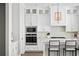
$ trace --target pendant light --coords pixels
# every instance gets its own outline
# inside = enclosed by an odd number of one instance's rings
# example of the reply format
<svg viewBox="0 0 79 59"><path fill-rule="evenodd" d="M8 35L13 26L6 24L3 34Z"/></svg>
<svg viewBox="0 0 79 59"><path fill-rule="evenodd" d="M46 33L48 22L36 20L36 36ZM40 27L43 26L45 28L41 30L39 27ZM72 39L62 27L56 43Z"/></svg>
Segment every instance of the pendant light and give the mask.
<svg viewBox="0 0 79 59"><path fill-rule="evenodd" d="M61 19L61 13L59 9L59 3L56 4L57 6L56 5L57 9L55 13L55 19L57 22L58 24Z"/></svg>

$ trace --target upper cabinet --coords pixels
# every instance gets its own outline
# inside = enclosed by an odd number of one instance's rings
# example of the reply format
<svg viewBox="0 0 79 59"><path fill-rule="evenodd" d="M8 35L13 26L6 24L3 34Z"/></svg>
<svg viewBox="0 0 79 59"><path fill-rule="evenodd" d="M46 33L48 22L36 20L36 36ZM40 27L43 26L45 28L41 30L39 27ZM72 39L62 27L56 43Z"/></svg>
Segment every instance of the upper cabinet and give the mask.
<svg viewBox="0 0 79 59"><path fill-rule="evenodd" d="M69 8L69 5L66 9L66 32L79 32L79 15L78 12L79 14L79 9L77 9L77 6L70 6Z"/></svg>
<svg viewBox="0 0 79 59"><path fill-rule="evenodd" d="M58 4L54 4L56 5L52 5L50 8L51 12L50 11L51 17L51 25L54 26L66 26L66 11L65 6Z"/></svg>
<svg viewBox="0 0 79 59"><path fill-rule="evenodd" d="M37 12L37 8L26 8L25 11L26 11L25 14L25 20L26 24L25 22L26 26L37 26L37 22L38 18L37 20L38 13Z"/></svg>
<svg viewBox="0 0 79 59"><path fill-rule="evenodd" d="M49 31L50 21L50 8L47 6L39 6L38 9L39 13L38 18L38 32L41 31L39 32L44 32L45 30L45 32L48 31Z"/></svg>
<svg viewBox="0 0 79 59"><path fill-rule="evenodd" d="M50 29L46 30L46 28L48 28L50 26L65 26L66 30L66 32L78 32L79 30L79 23L78 25L79 19L78 21L79 17L79 6L72 5L68 4L57 4L59 3L55 4L48 5L42 4L38 4L40 5L34 4L35 5L31 4L33 5L28 5L27 3L26 7L27 6L25 9L25 25L28 26L38 26L38 31L50 31L48 30Z"/></svg>
<svg viewBox="0 0 79 59"><path fill-rule="evenodd" d="M39 13L38 18L38 26L49 26L50 24L50 19L49 8L47 7L42 7L42 6L38 8Z"/></svg>

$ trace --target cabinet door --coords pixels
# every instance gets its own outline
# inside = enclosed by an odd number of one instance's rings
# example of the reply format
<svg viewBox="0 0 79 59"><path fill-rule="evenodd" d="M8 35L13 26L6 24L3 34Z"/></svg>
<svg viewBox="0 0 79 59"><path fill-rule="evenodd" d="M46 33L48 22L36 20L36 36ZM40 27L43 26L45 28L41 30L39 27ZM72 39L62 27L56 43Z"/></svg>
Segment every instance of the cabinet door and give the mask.
<svg viewBox="0 0 79 59"><path fill-rule="evenodd" d="M72 18L71 20L72 16L67 14L66 17L66 31L68 32L72 31Z"/></svg>
<svg viewBox="0 0 79 59"><path fill-rule="evenodd" d="M75 9L72 7L68 8L70 7L67 8L66 21L66 31L69 32L78 32L79 30L78 20L79 22L78 18L78 15L75 13L74 12ZM76 12L76 11L75 10L75 12Z"/></svg>
<svg viewBox="0 0 79 59"><path fill-rule="evenodd" d="M41 41L38 46L38 50L41 51L43 51L43 43Z"/></svg>
<svg viewBox="0 0 79 59"><path fill-rule="evenodd" d="M38 16L37 17L38 13L37 15L37 9L35 8L30 8L28 9L27 7L26 12L26 17L25 15L26 19L25 17L26 25L27 26L37 26L37 22Z"/></svg>
<svg viewBox="0 0 79 59"><path fill-rule="evenodd" d="M79 27L78 18L77 19L78 16L76 14L74 17L73 15L72 24L72 31L74 32L78 32L79 31Z"/></svg>
<svg viewBox="0 0 79 59"><path fill-rule="evenodd" d="M50 24L50 19L49 12L49 8L39 8L38 11L39 9L38 21L38 26L49 26Z"/></svg>
<svg viewBox="0 0 79 59"><path fill-rule="evenodd" d="M51 7L51 13L50 11L51 17L51 25L54 26L65 26L65 14L66 16L65 11L66 11L65 6L60 6L62 5L59 6L55 5Z"/></svg>
<svg viewBox="0 0 79 59"><path fill-rule="evenodd" d="M26 11L25 15L25 21L26 23L25 22L26 26L31 26L32 25L31 18L31 10L32 9L28 8L24 10Z"/></svg>
<svg viewBox="0 0 79 59"><path fill-rule="evenodd" d="M39 8L38 21L38 31L45 31L46 27L50 26L50 16L49 11L50 13L49 8ZM46 29L46 31L47 31L47 30Z"/></svg>
<svg viewBox="0 0 79 59"><path fill-rule="evenodd" d="M39 11L35 8L32 9L31 18L32 26L37 26L38 14L37 12Z"/></svg>

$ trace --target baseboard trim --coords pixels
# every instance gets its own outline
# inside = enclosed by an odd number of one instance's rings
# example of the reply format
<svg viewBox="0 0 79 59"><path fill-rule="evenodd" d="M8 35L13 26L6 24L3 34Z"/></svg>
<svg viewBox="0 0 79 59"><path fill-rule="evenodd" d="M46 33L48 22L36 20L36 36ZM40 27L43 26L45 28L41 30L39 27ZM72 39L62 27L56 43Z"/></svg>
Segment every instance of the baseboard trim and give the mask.
<svg viewBox="0 0 79 59"><path fill-rule="evenodd" d="M34 52L33 53L35 52L36 53L43 53L43 51L39 51L38 50L34 51L25 51L25 53L29 52L30 53Z"/></svg>

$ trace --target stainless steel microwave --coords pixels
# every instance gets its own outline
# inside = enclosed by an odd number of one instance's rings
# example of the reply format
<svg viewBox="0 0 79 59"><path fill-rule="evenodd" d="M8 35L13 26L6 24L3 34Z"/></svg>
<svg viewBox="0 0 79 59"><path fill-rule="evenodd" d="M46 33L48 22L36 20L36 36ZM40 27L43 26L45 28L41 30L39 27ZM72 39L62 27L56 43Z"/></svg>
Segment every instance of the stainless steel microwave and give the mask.
<svg viewBox="0 0 79 59"><path fill-rule="evenodd" d="M34 26L29 27L31 26L27 27L26 28L26 32L29 33L36 33L37 32L37 28L38 27Z"/></svg>

